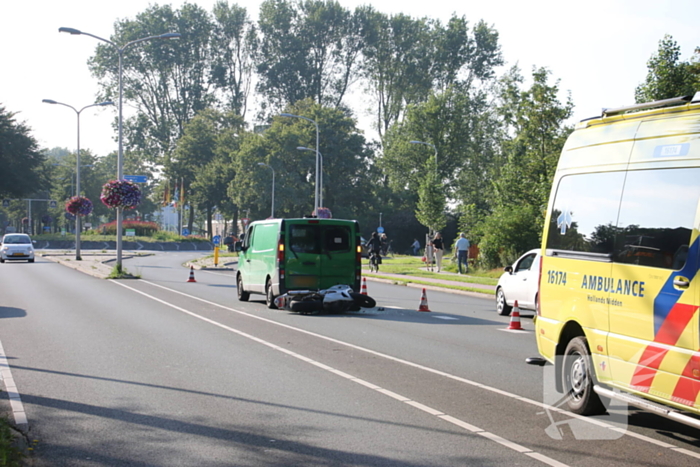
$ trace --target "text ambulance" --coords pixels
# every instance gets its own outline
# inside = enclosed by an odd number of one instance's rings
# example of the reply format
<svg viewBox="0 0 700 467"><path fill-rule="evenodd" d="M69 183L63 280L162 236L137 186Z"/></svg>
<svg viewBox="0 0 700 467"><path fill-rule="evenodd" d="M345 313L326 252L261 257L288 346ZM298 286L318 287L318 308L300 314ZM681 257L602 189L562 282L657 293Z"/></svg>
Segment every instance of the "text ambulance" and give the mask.
<svg viewBox="0 0 700 467"><path fill-rule="evenodd" d="M616 398L699 427L700 401L700 276L700 94L605 111L601 117L580 122L565 144L556 171L545 222L536 331L539 353L557 367L559 389L568 393L567 405L571 411L581 414L602 413L605 409L600 399Z"/></svg>

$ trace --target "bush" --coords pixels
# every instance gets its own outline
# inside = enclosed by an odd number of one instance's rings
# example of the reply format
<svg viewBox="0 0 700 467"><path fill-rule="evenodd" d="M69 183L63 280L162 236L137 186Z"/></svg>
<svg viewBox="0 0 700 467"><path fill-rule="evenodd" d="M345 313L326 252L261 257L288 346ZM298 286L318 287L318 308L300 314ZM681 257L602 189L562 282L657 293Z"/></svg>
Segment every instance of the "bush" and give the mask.
<svg viewBox="0 0 700 467"><path fill-rule="evenodd" d="M486 268L497 268L510 264L526 251L538 247L541 242L541 231L543 223L542 214L539 209L529 206L514 207L505 206L498 208L478 226L481 239L479 243L481 265Z"/></svg>

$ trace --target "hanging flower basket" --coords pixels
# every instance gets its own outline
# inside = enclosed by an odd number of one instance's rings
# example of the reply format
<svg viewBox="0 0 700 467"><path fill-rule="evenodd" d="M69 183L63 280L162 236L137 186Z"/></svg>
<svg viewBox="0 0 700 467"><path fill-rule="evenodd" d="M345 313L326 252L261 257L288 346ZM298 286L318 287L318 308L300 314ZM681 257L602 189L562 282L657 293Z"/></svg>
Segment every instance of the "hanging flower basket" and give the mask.
<svg viewBox="0 0 700 467"><path fill-rule="evenodd" d="M92 212L93 208L93 203L86 197L78 196L74 196L67 200L65 207L66 211L71 214L81 216L87 216Z"/></svg>
<svg viewBox="0 0 700 467"><path fill-rule="evenodd" d="M120 207L128 209L134 209L141 203L141 189L133 182L125 180L111 180L103 186L100 198L103 204L110 208L116 208Z"/></svg>

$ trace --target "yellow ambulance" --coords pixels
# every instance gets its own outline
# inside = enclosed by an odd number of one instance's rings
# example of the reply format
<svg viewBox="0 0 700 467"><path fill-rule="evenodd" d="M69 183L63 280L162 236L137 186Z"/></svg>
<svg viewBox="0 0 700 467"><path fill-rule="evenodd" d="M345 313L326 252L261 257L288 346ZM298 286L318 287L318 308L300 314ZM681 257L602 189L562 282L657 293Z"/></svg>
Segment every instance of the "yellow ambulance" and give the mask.
<svg viewBox="0 0 700 467"><path fill-rule="evenodd" d="M558 389L566 395L568 408L578 414L604 413L603 401L613 397L700 428L700 360L700 276L700 92L692 96L605 110L600 117L580 121L564 146L553 182L543 235L536 331L539 354L556 367Z"/></svg>

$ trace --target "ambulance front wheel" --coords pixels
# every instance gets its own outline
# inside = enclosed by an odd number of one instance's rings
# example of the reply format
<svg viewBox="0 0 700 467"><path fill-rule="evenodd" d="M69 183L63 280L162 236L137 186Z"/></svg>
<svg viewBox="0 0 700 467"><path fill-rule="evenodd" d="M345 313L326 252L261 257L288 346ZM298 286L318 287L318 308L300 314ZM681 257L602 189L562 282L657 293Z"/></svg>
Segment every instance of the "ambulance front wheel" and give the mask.
<svg viewBox="0 0 700 467"><path fill-rule="evenodd" d="M563 389L567 395L567 407L571 412L582 415L592 415L605 413L606 409L594 389L594 379L592 373L592 361L586 337L580 336L571 340L566 348L563 361L562 374Z"/></svg>

